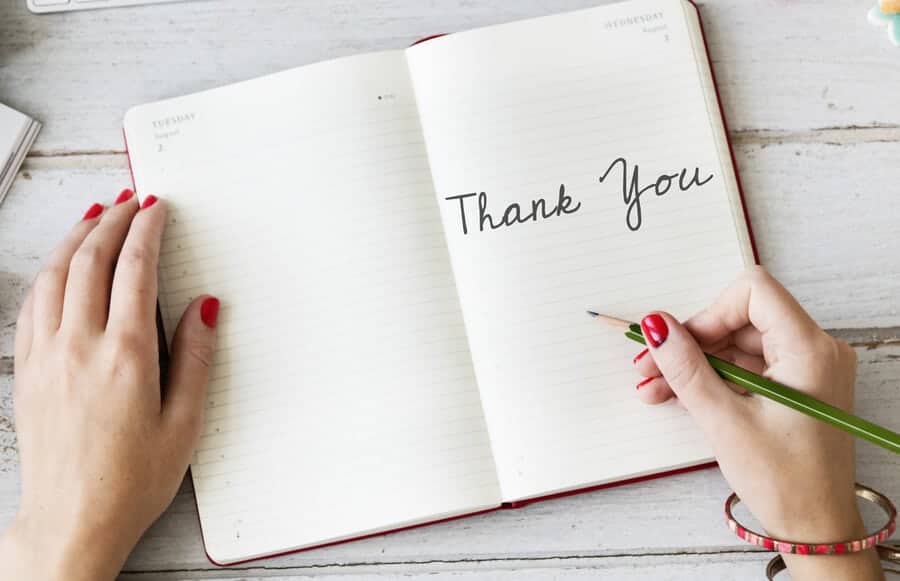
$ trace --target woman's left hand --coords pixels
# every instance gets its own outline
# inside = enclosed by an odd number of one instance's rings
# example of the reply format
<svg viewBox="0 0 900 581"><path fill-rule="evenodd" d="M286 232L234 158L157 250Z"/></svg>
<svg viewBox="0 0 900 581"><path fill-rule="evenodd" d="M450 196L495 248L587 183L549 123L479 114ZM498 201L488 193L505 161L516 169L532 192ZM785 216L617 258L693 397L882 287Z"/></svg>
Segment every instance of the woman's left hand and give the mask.
<svg viewBox="0 0 900 581"><path fill-rule="evenodd" d="M203 402L214 345L218 300L208 296L198 297L186 311L173 340L170 378L161 391L156 323L157 267L166 213L165 203L151 196L140 207L134 194L126 189L109 209L95 204L51 255L27 296L18 322L15 349L15 414L22 482L22 494L18 514L0 541L0 579L82 580L114 579L141 535L172 501L183 478L201 427Z"/></svg>

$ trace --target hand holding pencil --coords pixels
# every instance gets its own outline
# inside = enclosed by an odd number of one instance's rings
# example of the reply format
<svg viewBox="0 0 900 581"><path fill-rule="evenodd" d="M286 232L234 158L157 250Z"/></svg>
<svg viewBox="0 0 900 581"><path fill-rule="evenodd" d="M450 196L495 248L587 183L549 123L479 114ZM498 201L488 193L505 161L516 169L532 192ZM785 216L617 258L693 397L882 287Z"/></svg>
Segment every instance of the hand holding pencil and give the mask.
<svg viewBox="0 0 900 581"><path fill-rule="evenodd" d="M634 367L645 379L638 384L637 394L647 404L659 404L676 396L698 424L712 446L724 476L770 535L821 542L858 536L865 531L855 500L855 442L851 435L769 399L750 394L721 378L705 358L708 353L784 384L847 412L852 410L857 359L853 348L825 333L786 290L762 268L753 268L728 287L712 305L683 324L667 313L653 313L644 318L641 325L649 348L634 357ZM828 576L822 574L823 561L795 555L785 556L794 579L816 578L843 579L839 572L846 566L848 579L881 579L881 569L873 550L826 560Z"/></svg>

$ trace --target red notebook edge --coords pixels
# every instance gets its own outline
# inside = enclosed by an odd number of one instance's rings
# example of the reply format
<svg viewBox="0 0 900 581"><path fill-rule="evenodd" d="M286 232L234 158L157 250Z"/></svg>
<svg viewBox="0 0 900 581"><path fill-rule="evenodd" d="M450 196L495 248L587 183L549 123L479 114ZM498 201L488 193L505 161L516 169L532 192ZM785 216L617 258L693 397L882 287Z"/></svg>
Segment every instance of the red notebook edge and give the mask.
<svg viewBox="0 0 900 581"><path fill-rule="evenodd" d="M285 556L299 553L367 539L406 531L481 515L501 510L502 506L480 510L469 513L401 527L387 531L372 533L341 540L328 542L300 549L289 550L282 552L243 560L235 562L221 563L215 561L208 553L204 543L204 551L209 562L220 567L231 567L261 560Z"/></svg>
<svg viewBox="0 0 900 581"><path fill-rule="evenodd" d="M601 484L588 486L583 488L555 493L529 499L504 503L501 507L505 509L517 509L541 502L563 498L597 491L610 488L672 476L701 470L716 467L718 462L712 461L696 465L678 468Z"/></svg>
<svg viewBox="0 0 900 581"><path fill-rule="evenodd" d="M300 549L289 550L273 554L233 562L221 563L213 559L206 550L205 543L203 547L206 558L212 564L219 567L231 567L267 559L285 556L363 540L385 535L388 535L487 514L501 510L519 509L535 503L598 491L604 489L696 471L717 466L717 462L708 462L699 465L680 468L593 486L548 495L525 500L505 503L493 508L479 510L451 517L442 518L422 523L400 527L386 531L367 534L347 539L323 543ZM194 494L194 503L197 508L197 519L202 531L196 496ZM203 538L201 534L201 543Z"/></svg>
<svg viewBox="0 0 900 581"><path fill-rule="evenodd" d="M526 500L503 503L496 507L413 525L405 526L387 531L368 534L342 540L324 543L308 547L232 562L217 562L208 552L202 532L202 523L199 516L199 508L196 495L193 495L198 524L201 531L201 542L207 561L218 567L231 567L261 560L289 555L401 532L486 514L500 510L516 509L540 502L593 492L614 487L637 483L715 467L717 463L713 461L693 466L684 467L583 488L551 494ZM687 0L693 7L697 14L716 98L727 141L732 167L734 172L755 264L760 264L758 248L752 227L745 194L741 181L730 133L722 105L722 101L715 73L709 53L709 46L701 13L698 6L694 0ZM129 154L127 134L123 128L123 138L132 186L136 189L133 167ZM446 32L427 36L413 42L412 46L446 35Z"/></svg>
<svg viewBox="0 0 900 581"><path fill-rule="evenodd" d="M701 12L695 0L686 0L695 10L700 26L701 36L706 54L716 99L728 146L729 154L737 185L742 209L755 263L759 266L760 260L758 249L751 222L745 195L740 176L737 162L727 120L724 113L718 82L709 52L709 45Z"/></svg>

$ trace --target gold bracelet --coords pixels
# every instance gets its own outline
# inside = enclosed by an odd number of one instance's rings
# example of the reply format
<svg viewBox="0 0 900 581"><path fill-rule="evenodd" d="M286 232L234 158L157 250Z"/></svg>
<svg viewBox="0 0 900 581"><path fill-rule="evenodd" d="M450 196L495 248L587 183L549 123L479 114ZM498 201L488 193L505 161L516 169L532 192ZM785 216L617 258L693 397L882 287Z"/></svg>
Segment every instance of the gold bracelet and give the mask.
<svg viewBox="0 0 900 581"><path fill-rule="evenodd" d="M732 509L740 499L733 493L726 502L726 516L729 527L743 539L763 547L785 553L812 555L845 554L874 547L881 561L900 565L900 545L876 544L878 542L883 541L894 532L897 515L897 511L892 502L885 495L856 482L855 489L856 496L877 505L885 511L888 517L888 523L876 533L859 540L839 543L795 543L777 540L755 532L740 525L732 515ZM780 554L770 560L766 568L767 580L773 581L776 575L787 568L783 558ZM900 569L884 569L884 573L892 573L900 575Z"/></svg>
<svg viewBox="0 0 900 581"><path fill-rule="evenodd" d="M900 565L900 545L886 545L882 544L875 547L881 561L888 562L893 564ZM781 554L770 560L766 568L767 580L774 581L775 576L786 569L786 565ZM889 569L885 568L883 572L894 574L900 576L900 569Z"/></svg>
<svg viewBox="0 0 900 581"><path fill-rule="evenodd" d="M856 482L855 495L875 504L884 510L888 518L886 524L876 532L863 538L846 540L832 543L816 543L798 542L770 537L746 527L736 520L733 514L733 508L741 501L736 493L732 493L725 502L725 515L727 525L739 538L772 551L809 555L843 554L864 551L884 541L895 532L897 517L897 509L886 496Z"/></svg>

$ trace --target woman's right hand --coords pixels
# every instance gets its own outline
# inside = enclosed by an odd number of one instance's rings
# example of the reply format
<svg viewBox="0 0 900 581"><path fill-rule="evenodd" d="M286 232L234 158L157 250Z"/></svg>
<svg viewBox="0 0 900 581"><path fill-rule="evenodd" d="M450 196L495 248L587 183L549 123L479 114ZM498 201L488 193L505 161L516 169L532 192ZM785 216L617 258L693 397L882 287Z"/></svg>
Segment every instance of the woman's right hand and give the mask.
<svg viewBox="0 0 900 581"><path fill-rule="evenodd" d="M856 369L856 352L847 344L829 336L811 318L783 286L763 269L755 266L733 283L711 306L682 324L667 313L652 313L641 321L648 348L633 360L638 372L647 379L638 386L639 398L652 405L677 397L697 422L711 444L725 478L770 536L805 543L828 543L861 538L866 532L855 499L855 452L851 435L768 399L748 393L720 378L705 359L704 352L713 354L848 411L852 410ZM874 549L861 553L838 556L783 555L794 579L884 579Z"/></svg>

